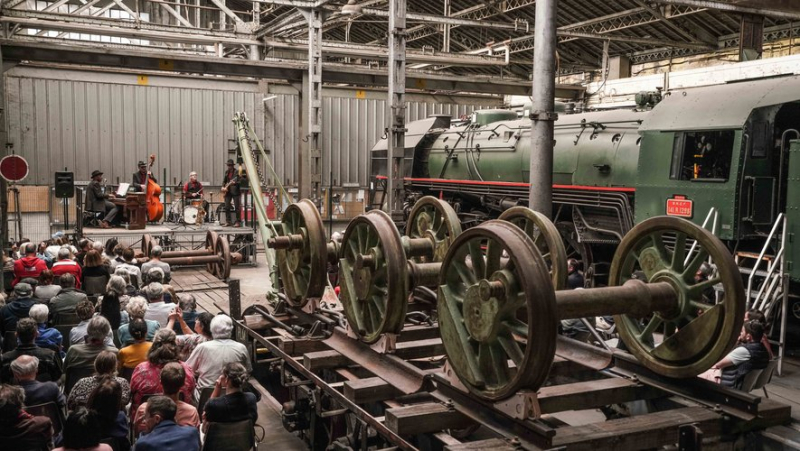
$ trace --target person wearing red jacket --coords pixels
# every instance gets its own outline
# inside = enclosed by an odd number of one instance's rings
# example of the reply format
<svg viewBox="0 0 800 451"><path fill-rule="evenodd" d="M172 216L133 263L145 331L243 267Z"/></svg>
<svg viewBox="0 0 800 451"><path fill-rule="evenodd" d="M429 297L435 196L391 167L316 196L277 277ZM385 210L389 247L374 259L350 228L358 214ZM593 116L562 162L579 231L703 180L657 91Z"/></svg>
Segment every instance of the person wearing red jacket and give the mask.
<svg viewBox="0 0 800 451"><path fill-rule="evenodd" d="M22 245L25 256L14 262L14 278L12 282L12 288L23 279L29 277L37 279L43 270L48 269L46 263L41 259L36 256L36 244L29 242Z"/></svg>
<svg viewBox="0 0 800 451"><path fill-rule="evenodd" d="M59 277L64 274L69 273L75 277L76 283L75 288L79 290L81 286L80 283L82 274L82 270L79 264L71 259L70 251L67 247L63 247L58 251L57 260L53 265L51 269L55 277Z"/></svg>

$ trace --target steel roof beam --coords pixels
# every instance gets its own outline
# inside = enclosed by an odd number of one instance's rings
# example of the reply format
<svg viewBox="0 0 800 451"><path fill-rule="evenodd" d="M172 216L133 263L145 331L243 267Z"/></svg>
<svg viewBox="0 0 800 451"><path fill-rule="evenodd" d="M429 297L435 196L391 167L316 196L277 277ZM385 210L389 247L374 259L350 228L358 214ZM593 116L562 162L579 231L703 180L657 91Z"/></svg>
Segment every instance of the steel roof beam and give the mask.
<svg viewBox="0 0 800 451"><path fill-rule="evenodd" d="M700 0L648 0L655 3L664 4L689 6L694 7L713 9L726 12L760 15L775 18L789 20L796 20L800 19L800 11L793 11L773 9L768 7L752 7L740 5L734 3L722 1Z"/></svg>

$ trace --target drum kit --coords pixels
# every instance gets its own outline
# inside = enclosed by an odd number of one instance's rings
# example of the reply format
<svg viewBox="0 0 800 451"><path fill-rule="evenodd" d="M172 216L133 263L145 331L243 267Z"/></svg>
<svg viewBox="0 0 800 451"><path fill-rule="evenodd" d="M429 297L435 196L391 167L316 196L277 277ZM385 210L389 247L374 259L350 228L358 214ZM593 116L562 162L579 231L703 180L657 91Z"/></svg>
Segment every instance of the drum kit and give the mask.
<svg viewBox="0 0 800 451"><path fill-rule="evenodd" d="M206 218L206 210L204 209L203 200L191 200L185 206L181 199L175 199L172 204L170 215L168 219L172 222L181 223L189 225L202 225Z"/></svg>

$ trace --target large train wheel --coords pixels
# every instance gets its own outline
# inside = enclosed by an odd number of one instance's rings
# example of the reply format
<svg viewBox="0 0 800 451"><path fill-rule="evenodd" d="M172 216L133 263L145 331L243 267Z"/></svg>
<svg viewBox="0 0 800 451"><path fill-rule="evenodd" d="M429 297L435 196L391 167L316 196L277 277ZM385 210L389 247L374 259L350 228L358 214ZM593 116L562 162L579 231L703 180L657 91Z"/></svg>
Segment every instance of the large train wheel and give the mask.
<svg viewBox="0 0 800 451"><path fill-rule="evenodd" d="M457 376L472 393L484 399L497 400L505 398L523 388L536 389L544 383L555 355L557 324L555 293L546 264L531 240L517 227L505 221L488 221L461 234L452 245L444 261L441 274L438 301L439 326L447 357Z"/></svg>
<svg viewBox="0 0 800 451"><path fill-rule="evenodd" d="M212 253L216 253L216 244L219 238L217 233L215 231L209 230L206 235L205 244L205 249ZM213 263L207 263L207 271L213 275L220 277L217 273L218 266Z"/></svg>
<svg viewBox="0 0 800 451"><path fill-rule="evenodd" d="M565 288L568 275L567 258L565 247L557 228L547 217L542 214L523 206L507 209L498 219L505 220L515 225L525 232L527 236L531 238L547 264L555 290L560 290Z"/></svg>
<svg viewBox="0 0 800 451"><path fill-rule="evenodd" d="M149 259L151 251L154 245L154 240L150 234L144 234L142 238L142 242L141 249L145 257Z"/></svg>
<svg viewBox="0 0 800 451"><path fill-rule="evenodd" d="M216 266L215 274L219 279L226 280L230 277L232 258L229 245L227 238L223 236L219 236L215 244L214 251L219 258L218 262L214 265Z"/></svg>
<svg viewBox="0 0 800 451"><path fill-rule="evenodd" d="M589 270L594 262L594 258L591 246L584 242L580 241L574 226L571 222L559 222L556 227L563 240L567 259L574 259L579 260L582 264L584 271Z"/></svg>
<svg viewBox="0 0 800 451"><path fill-rule="evenodd" d="M432 196L425 196L415 203L410 213L406 226L406 235L410 238L429 238L434 244L433 259L422 257L415 257L411 259L418 263L438 262L443 260L451 244L462 231L460 221L454 209L446 201L438 199Z"/></svg>
<svg viewBox="0 0 800 451"><path fill-rule="evenodd" d="M282 217L283 236L297 235L302 237L302 242L300 246L276 250L278 267L288 301L292 305L296 307L303 307L310 298L319 298L323 294L327 278L327 245L323 222L315 205L309 199L304 199L289 206Z"/></svg>
<svg viewBox="0 0 800 451"><path fill-rule="evenodd" d="M387 214L379 210L372 210L353 219L346 229L340 250L339 278L341 289L340 298L350 327L363 342L374 343L385 333L399 333L403 326L406 314L408 289L407 264L401 238L394 223Z"/></svg>
<svg viewBox="0 0 800 451"><path fill-rule="evenodd" d="M638 224L624 237L614 256L609 281L609 285L621 285L636 273L647 282L666 282L673 286L679 299L677 308L669 312L657 312L645 318L637 318L618 314L615 319L620 336L632 353L647 367L661 374L673 377L693 377L706 370L721 359L733 348L742 327L746 302L740 273L731 254L724 244L710 232L684 219L668 217L655 217ZM695 281L695 273L710 256L717 268L709 280ZM712 292L717 284L724 286L724 297L718 302L704 300L703 292ZM697 244L693 252L687 254L693 241Z"/></svg>

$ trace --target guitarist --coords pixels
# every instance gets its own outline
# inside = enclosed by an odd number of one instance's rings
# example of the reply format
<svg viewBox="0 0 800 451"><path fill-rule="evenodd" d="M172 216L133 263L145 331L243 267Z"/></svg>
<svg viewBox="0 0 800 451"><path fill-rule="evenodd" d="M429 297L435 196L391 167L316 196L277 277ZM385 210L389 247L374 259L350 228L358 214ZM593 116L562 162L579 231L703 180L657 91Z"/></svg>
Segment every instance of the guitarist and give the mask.
<svg viewBox="0 0 800 451"><path fill-rule="evenodd" d="M223 178L223 186L222 190L224 194L225 209L227 217L227 226L233 223L233 227L241 227L241 221L240 223L241 213L240 182L246 177L234 168L234 159L227 159L227 168ZM233 199L234 209L231 209L231 202ZM235 223L233 219L235 217Z"/></svg>

